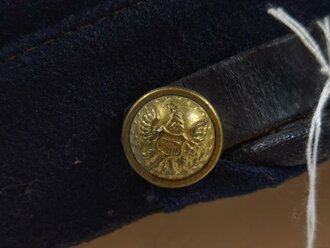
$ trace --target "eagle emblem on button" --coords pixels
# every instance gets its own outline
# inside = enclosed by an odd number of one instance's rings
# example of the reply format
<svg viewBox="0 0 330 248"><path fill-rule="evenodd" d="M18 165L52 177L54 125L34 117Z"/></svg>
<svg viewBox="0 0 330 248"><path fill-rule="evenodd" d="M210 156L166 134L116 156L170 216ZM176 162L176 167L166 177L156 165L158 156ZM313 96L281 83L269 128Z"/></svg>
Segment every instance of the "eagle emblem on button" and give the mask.
<svg viewBox="0 0 330 248"><path fill-rule="evenodd" d="M148 93L137 101L132 107L125 119L123 129L122 140L127 158L135 171L150 182L157 185L165 187L180 187L189 185L203 178L214 166L220 154L222 145L222 136L220 120L212 106L201 96L195 92L184 88L173 87L160 88Z"/></svg>

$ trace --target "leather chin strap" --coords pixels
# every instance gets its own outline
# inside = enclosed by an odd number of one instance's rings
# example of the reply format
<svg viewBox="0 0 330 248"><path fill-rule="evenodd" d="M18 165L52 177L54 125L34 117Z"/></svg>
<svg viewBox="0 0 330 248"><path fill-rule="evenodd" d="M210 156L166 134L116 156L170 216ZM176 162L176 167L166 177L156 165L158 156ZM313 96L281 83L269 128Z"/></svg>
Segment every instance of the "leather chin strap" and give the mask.
<svg viewBox="0 0 330 248"><path fill-rule="evenodd" d="M281 38L208 67L178 81L172 84L193 89L207 98L217 110L223 125L224 141L224 153L221 158L252 164L267 164L277 166L290 166L305 163L305 150L311 112L316 104L324 82L324 77L319 71L318 65L308 51L295 36L289 35ZM330 114L329 107L325 114L320 159L324 159L330 156Z"/></svg>

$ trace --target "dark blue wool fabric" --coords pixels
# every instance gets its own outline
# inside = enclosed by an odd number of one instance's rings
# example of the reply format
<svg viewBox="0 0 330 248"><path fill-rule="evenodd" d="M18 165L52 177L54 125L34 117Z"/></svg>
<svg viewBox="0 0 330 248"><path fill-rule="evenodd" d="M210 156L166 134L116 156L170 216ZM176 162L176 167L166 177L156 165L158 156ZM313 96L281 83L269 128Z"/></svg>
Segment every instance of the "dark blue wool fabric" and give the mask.
<svg viewBox="0 0 330 248"><path fill-rule="evenodd" d="M162 189L149 184L134 173L126 160L120 142L123 111L142 94L156 87L168 84L209 65L283 35L288 31L267 15L265 9L269 1L167 0L137 0L133 1L115 0L42 0L30 1L15 0L0 2L0 117L0 247L58 247L81 242L95 237L154 212L178 210L192 203L248 193L259 189L276 185L303 172L304 166L285 168L239 164L232 161L220 161L213 172L201 182L183 189ZM273 1L273 4L283 6L306 24L330 12L330 2L322 0L308 1L289 0L285 1Z"/></svg>

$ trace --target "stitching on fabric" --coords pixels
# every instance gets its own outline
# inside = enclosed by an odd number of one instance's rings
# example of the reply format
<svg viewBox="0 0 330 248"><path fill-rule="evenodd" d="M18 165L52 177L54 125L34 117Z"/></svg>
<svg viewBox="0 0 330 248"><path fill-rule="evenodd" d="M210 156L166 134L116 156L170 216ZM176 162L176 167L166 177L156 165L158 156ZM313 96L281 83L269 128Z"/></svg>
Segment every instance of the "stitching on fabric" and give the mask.
<svg viewBox="0 0 330 248"><path fill-rule="evenodd" d="M23 50L22 52L15 55L10 56L4 59L4 61L11 61L22 55L24 55L37 49L38 49L44 45L56 43L54 42L56 41L62 38L62 37L69 36L72 34L81 30L86 30L93 27L95 25L105 21L112 17L116 16L123 13L129 9L129 8L133 8L139 6L139 5L144 3L144 0L139 0L139 1L132 3L128 6L122 7L116 10L110 15L101 17L92 23L88 24L86 24L76 27L71 30L64 33L56 37L53 37L43 42L39 45L37 46L33 46Z"/></svg>

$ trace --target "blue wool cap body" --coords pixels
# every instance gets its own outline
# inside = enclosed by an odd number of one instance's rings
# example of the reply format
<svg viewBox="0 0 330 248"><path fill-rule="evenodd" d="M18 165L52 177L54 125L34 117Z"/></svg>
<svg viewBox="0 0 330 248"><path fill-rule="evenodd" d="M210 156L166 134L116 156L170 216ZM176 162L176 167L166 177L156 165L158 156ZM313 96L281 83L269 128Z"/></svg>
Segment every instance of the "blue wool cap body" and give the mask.
<svg viewBox="0 0 330 248"><path fill-rule="evenodd" d="M221 160L207 177L197 184L182 189L165 189L154 186L140 178L131 168L126 159L120 142L121 126L125 109L144 93L156 87L167 85L207 66L286 34L286 30L265 13L267 1L223 1L211 0L177 1L173 0L133 1L89 1L48 1L16 2L0 5L0 45L0 167L0 247L61 247L85 241L115 229L154 212L178 210L192 203L245 194L267 187L273 187L286 180L301 174L306 168L302 165L287 167L273 167L266 164L257 166ZM330 12L330 5L325 1L290 1L276 1L307 23Z"/></svg>

